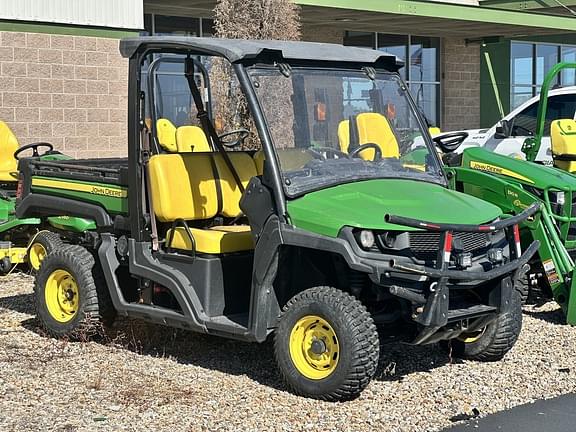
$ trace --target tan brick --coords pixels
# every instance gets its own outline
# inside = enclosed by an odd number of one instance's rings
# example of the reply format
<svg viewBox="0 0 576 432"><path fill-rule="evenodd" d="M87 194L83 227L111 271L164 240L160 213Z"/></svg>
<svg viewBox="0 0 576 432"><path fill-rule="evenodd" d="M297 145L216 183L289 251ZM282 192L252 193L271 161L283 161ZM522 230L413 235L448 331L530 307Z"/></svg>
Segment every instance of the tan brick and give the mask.
<svg viewBox="0 0 576 432"><path fill-rule="evenodd" d="M14 86L15 78L7 77L0 77L0 91L14 91L15 87Z"/></svg>
<svg viewBox="0 0 576 432"><path fill-rule="evenodd" d="M5 92L3 95L3 107L24 107L28 106L27 94L23 93L9 92Z"/></svg>
<svg viewBox="0 0 576 432"><path fill-rule="evenodd" d="M2 62L1 68L3 76L26 76L26 63Z"/></svg>
<svg viewBox="0 0 576 432"><path fill-rule="evenodd" d="M109 92L111 95L115 95L122 96L127 94L127 88L128 90L127 81L112 81L110 82L109 83Z"/></svg>
<svg viewBox="0 0 576 432"><path fill-rule="evenodd" d="M0 120L7 122L11 122L14 121L15 117L15 108L0 108Z"/></svg>
<svg viewBox="0 0 576 432"><path fill-rule="evenodd" d="M118 123L114 123L110 122L108 123L99 123L98 126L98 135L101 137L113 136L117 136L121 135L121 125Z"/></svg>
<svg viewBox="0 0 576 432"><path fill-rule="evenodd" d="M27 76L37 78L49 78L51 75L51 68L49 64L39 63L27 63Z"/></svg>
<svg viewBox="0 0 576 432"><path fill-rule="evenodd" d="M31 48L50 48L50 35L46 34L34 33L26 33L26 45Z"/></svg>
<svg viewBox="0 0 576 432"><path fill-rule="evenodd" d="M98 68L94 66L75 66L75 75L76 79L83 79L96 80L98 75Z"/></svg>
<svg viewBox="0 0 576 432"><path fill-rule="evenodd" d="M121 78L120 74L120 70L119 68L111 67L98 67L98 79L100 80L104 80L113 81L118 80Z"/></svg>
<svg viewBox="0 0 576 432"><path fill-rule="evenodd" d="M86 65L97 66L102 66L107 65L108 61L108 54L104 52L86 52Z"/></svg>
<svg viewBox="0 0 576 432"><path fill-rule="evenodd" d="M70 51L66 50L62 52L63 56L63 64L84 65L86 60L86 55L84 52L78 51Z"/></svg>
<svg viewBox="0 0 576 432"><path fill-rule="evenodd" d="M9 124L12 131L15 135L19 141L19 144L22 145L26 142L21 139L29 136L29 129L28 127L29 123L25 122L24 123L20 122L13 122Z"/></svg>
<svg viewBox="0 0 576 432"><path fill-rule="evenodd" d="M72 108L76 107L75 95L69 94L52 94L52 106L55 108Z"/></svg>
<svg viewBox="0 0 576 432"><path fill-rule="evenodd" d="M75 135L75 123L69 122L55 122L52 126L53 136L58 137L71 137Z"/></svg>
<svg viewBox="0 0 576 432"><path fill-rule="evenodd" d="M95 137L97 132L97 125L93 123L87 122L80 122L75 124L76 126L76 136ZM100 148L104 147L101 142L99 137L97 141L98 143L98 147Z"/></svg>
<svg viewBox="0 0 576 432"><path fill-rule="evenodd" d="M14 61L21 62L38 62L38 48L22 48L16 47L18 48L14 48Z"/></svg>
<svg viewBox="0 0 576 432"><path fill-rule="evenodd" d="M101 108L117 108L119 105L119 100L120 100L119 96L113 95L99 95L98 98L98 107Z"/></svg>
<svg viewBox="0 0 576 432"><path fill-rule="evenodd" d="M87 83L87 93L92 94L108 94L109 90L109 84L107 81L89 80L85 83Z"/></svg>
<svg viewBox="0 0 576 432"><path fill-rule="evenodd" d="M63 79L55 79L49 78L47 79L39 79L40 89L40 93L63 93Z"/></svg>
<svg viewBox="0 0 576 432"><path fill-rule="evenodd" d="M0 47L0 61L8 62L14 60L14 48L12 47Z"/></svg>
<svg viewBox="0 0 576 432"><path fill-rule="evenodd" d="M119 152L123 154L127 153L127 147L128 145L126 133L126 125L122 125L121 129L123 133L119 136L109 137L110 141L109 146L110 144L110 149Z"/></svg>
<svg viewBox="0 0 576 432"><path fill-rule="evenodd" d="M117 39L105 38L98 38L97 41L97 51L110 52L117 53L119 49L119 40Z"/></svg>
<svg viewBox="0 0 576 432"><path fill-rule="evenodd" d="M110 151L105 151L99 152L99 158L111 158L126 157L126 151L112 150L108 150Z"/></svg>
<svg viewBox="0 0 576 432"><path fill-rule="evenodd" d="M32 107L47 108L52 107L51 94L41 93L29 93L28 96L28 106Z"/></svg>
<svg viewBox="0 0 576 432"><path fill-rule="evenodd" d="M39 49L39 57L38 61L41 63L60 64L62 63L63 59L61 50L49 49Z"/></svg>
<svg viewBox="0 0 576 432"><path fill-rule="evenodd" d="M43 122L54 122L63 121L63 109L59 108L42 108L44 109L40 109L40 121Z"/></svg>
<svg viewBox="0 0 576 432"><path fill-rule="evenodd" d="M26 47L26 34L17 32L1 32L1 46L18 47Z"/></svg>
<svg viewBox="0 0 576 432"><path fill-rule="evenodd" d="M97 51L97 38L91 37L79 36L74 38L74 47L76 50L87 51Z"/></svg>
<svg viewBox="0 0 576 432"><path fill-rule="evenodd" d="M26 122L39 122L39 108L15 108L15 121Z"/></svg>
<svg viewBox="0 0 576 432"><path fill-rule="evenodd" d="M85 80L81 80L65 79L63 89L64 93L73 94L85 94L86 92L86 82Z"/></svg>
<svg viewBox="0 0 576 432"><path fill-rule="evenodd" d="M76 122L86 122L87 120L87 110L85 109L81 109L75 108L73 109L69 108L65 108L64 111L64 117L67 121Z"/></svg>
<svg viewBox="0 0 576 432"><path fill-rule="evenodd" d="M18 91L31 93L35 92L35 93L39 92L39 78L23 78L17 77L19 78L15 78L15 89Z"/></svg>
<svg viewBox="0 0 576 432"><path fill-rule="evenodd" d="M87 121L91 123L104 122L108 122L109 120L109 110L107 109L94 108L87 111Z"/></svg>
<svg viewBox="0 0 576 432"><path fill-rule="evenodd" d="M128 60L120 55L120 53L115 54L111 53L109 53L108 58L108 66L117 67L126 67L128 63Z"/></svg>
<svg viewBox="0 0 576 432"><path fill-rule="evenodd" d="M52 123L44 122L30 122L29 125L29 135L34 136L34 135L41 136L46 136L51 137L52 135Z"/></svg>
<svg viewBox="0 0 576 432"><path fill-rule="evenodd" d="M109 117L111 122L115 122L126 123L127 121L127 111L128 110L119 108L120 109L110 109L109 112Z"/></svg>
<svg viewBox="0 0 576 432"><path fill-rule="evenodd" d="M51 35L50 38L51 44L51 48L56 49L65 49L70 50L74 49L74 37L65 35Z"/></svg>
<svg viewBox="0 0 576 432"><path fill-rule="evenodd" d="M76 107L79 108L89 108L91 109L97 106L97 95L76 95Z"/></svg>
<svg viewBox="0 0 576 432"><path fill-rule="evenodd" d="M66 65L55 64L51 65L52 77L55 78L65 78L69 79L74 77L74 66L70 65Z"/></svg>
<svg viewBox="0 0 576 432"><path fill-rule="evenodd" d="M69 150L76 151L83 150L87 150L87 137L65 137L64 140L64 148L67 152Z"/></svg>
<svg viewBox="0 0 576 432"><path fill-rule="evenodd" d="M99 158L99 152L95 150L90 150L86 151L78 151L74 153L76 158L82 159Z"/></svg>

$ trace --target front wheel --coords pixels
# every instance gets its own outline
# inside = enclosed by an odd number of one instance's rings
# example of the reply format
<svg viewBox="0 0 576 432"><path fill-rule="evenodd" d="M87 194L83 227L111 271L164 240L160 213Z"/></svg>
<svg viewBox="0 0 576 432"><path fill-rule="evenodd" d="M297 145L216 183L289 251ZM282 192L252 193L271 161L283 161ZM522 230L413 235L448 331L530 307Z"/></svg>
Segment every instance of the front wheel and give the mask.
<svg viewBox="0 0 576 432"><path fill-rule="evenodd" d="M48 255L62 248L64 245L58 234L48 231L39 231L33 239L28 247L28 262L33 273L38 272L42 262Z"/></svg>
<svg viewBox="0 0 576 432"><path fill-rule="evenodd" d="M282 376L287 385L294 393L308 397L330 401L350 400L358 396L375 374L379 356L379 342L377 330L372 318L360 301L345 292L329 287L322 286L308 289L294 296L284 307L275 335L274 346L275 357Z"/></svg>
<svg viewBox="0 0 576 432"><path fill-rule="evenodd" d="M480 361L497 361L503 358L512 348L516 342L520 334L522 326L522 299L521 295L517 290L513 290L512 299L512 309L508 312L500 314L494 321L478 332L468 333L461 334L459 337L450 341L442 341L441 347L456 357Z"/></svg>

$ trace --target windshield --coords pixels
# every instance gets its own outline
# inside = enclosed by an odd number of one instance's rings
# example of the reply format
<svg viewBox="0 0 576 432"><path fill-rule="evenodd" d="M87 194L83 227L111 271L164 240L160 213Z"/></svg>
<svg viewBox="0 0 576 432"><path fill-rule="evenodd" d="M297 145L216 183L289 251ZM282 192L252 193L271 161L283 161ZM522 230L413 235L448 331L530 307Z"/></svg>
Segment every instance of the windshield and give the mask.
<svg viewBox="0 0 576 432"><path fill-rule="evenodd" d="M395 73L377 73L372 81L364 71L352 70L317 70L305 68L294 68L288 73L281 73L278 69L257 67L251 70L250 74L269 128L279 161L287 194L293 196L332 185L361 180L381 178L404 178L435 182L444 184L444 179L438 159L423 137L423 132L410 103L406 87Z"/></svg>

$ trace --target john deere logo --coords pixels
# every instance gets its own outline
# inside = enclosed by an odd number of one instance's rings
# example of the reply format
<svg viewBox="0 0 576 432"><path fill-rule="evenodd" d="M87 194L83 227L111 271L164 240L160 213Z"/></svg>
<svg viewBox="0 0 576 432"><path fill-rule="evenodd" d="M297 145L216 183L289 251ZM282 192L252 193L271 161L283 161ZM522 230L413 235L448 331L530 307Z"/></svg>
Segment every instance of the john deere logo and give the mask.
<svg viewBox="0 0 576 432"><path fill-rule="evenodd" d="M476 170L492 173L514 178L530 183L534 183L533 181L526 177L522 175L502 167L497 166L481 162L471 161L470 164L470 168Z"/></svg>
<svg viewBox="0 0 576 432"><path fill-rule="evenodd" d="M112 189L104 187L100 187L94 186L91 191L92 194L107 196L118 198L122 198L125 197L125 193L123 190L119 189Z"/></svg>

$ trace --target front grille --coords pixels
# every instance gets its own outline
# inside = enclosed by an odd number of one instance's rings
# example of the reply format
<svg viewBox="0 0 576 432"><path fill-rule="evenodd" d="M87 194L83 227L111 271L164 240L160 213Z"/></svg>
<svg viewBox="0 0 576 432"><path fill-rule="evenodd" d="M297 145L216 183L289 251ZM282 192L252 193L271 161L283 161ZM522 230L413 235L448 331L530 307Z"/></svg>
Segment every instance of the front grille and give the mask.
<svg viewBox="0 0 576 432"><path fill-rule="evenodd" d="M440 233L430 232L411 232L409 235L410 249L415 258L426 261L435 260L437 256L440 247ZM473 256L486 247L489 240L487 233L475 232L456 232L454 235L454 243L458 238L461 242L463 251L472 253Z"/></svg>

